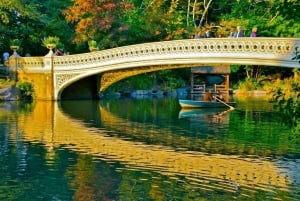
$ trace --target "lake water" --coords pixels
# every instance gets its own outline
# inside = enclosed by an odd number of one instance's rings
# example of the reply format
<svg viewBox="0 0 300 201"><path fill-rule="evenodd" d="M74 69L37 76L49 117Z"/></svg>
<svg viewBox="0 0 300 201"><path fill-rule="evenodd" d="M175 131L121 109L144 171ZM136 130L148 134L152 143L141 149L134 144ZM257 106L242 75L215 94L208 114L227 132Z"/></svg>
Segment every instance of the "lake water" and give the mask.
<svg viewBox="0 0 300 201"><path fill-rule="evenodd" d="M19 200L26 201L39 200L48 201L66 201L70 200L83 201L146 201L197 200L201 201L248 200L300 200L300 147L293 128L281 122L280 115L272 111L272 105L261 98L237 99L236 109L231 111L224 109L181 110L177 100L172 98L146 99L127 99L92 101L68 101L56 102L38 101L31 104L10 102L0 103L0 200L13 201Z"/></svg>

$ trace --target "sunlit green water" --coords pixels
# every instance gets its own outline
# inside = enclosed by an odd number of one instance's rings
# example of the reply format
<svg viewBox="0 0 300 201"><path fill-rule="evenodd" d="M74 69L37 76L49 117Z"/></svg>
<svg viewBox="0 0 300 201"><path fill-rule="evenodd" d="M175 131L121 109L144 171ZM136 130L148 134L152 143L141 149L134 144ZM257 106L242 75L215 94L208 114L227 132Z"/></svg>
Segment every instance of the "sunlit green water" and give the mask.
<svg viewBox="0 0 300 201"><path fill-rule="evenodd" d="M279 114L272 112L272 105L260 99L238 100L237 108L233 111L219 110L207 110L185 111L181 110L176 99L130 99L91 101L66 101L58 103L50 102L37 102L30 104L0 103L0 159L2 164L0 168L0 200L152 200L300 200L300 148L294 129L280 121Z"/></svg>

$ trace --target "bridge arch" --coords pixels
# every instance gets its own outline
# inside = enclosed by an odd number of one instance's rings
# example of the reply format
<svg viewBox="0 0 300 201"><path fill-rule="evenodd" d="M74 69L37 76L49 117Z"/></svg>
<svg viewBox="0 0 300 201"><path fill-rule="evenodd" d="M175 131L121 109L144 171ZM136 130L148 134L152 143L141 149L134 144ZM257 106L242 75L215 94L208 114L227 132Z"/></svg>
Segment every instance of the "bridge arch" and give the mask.
<svg viewBox="0 0 300 201"><path fill-rule="evenodd" d="M291 68L300 68L299 60L300 56L296 58L299 53L297 49L300 45L300 39L294 38L245 38L224 38L192 39L157 42L132 45L88 53L64 56L36 58L22 58L22 65L24 72L50 72L53 83L53 88L52 99L59 100L62 92L66 87L79 80L87 77L106 73L112 75L116 72L120 73L123 71L128 73L129 70L136 71L144 71L148 69L152 71L173 68L192 67L211 64L223 64L254 65L275 66ZM113 78L106 76L106 80L98 80L103 85L113 82Z"/></svg>

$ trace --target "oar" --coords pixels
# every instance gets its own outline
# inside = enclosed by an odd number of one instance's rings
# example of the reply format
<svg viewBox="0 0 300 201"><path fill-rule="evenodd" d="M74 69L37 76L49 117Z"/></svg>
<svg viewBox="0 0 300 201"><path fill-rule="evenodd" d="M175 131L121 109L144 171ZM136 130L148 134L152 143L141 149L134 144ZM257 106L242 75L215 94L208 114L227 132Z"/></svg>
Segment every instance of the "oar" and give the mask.
<svg viewBox="0 0 300 201"><path fill-rule="evenodd" d="M231 106L218 98L215 96L214 97L215 99L222 103L230 108L230 110L234 110L235 108L232 106Z"/></svg>
<svg viewBox="0 0 300 201"><path fill-rule="evenodd" d="M229 109L218 114L214 115L215 118L219 120L220 118L221 120L222 116L229 112L233 110L234 109L229 108L231 109Z"/></svg>
<svg viewBox="0 0 300 201"><path fill-rule="evenodd" d="M220 116L222 116L231 111L231 109L227 109L229 110L226 110L218 114Z"/></svg>

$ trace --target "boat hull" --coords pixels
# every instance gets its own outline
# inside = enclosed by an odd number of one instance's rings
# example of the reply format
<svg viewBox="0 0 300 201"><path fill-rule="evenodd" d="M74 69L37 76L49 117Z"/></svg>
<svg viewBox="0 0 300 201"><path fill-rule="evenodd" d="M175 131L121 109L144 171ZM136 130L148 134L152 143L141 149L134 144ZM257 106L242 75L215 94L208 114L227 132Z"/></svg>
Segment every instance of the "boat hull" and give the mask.
<svg viewBox="0 0 300 201"><path fill-rule="evenodd" d="M182 108L225 108L231 106L231 107L235 106L236 103L234 102L229 102L223 103L225 102L208 101L204 101L186 100L179 100L179 103Z"/></svg>

